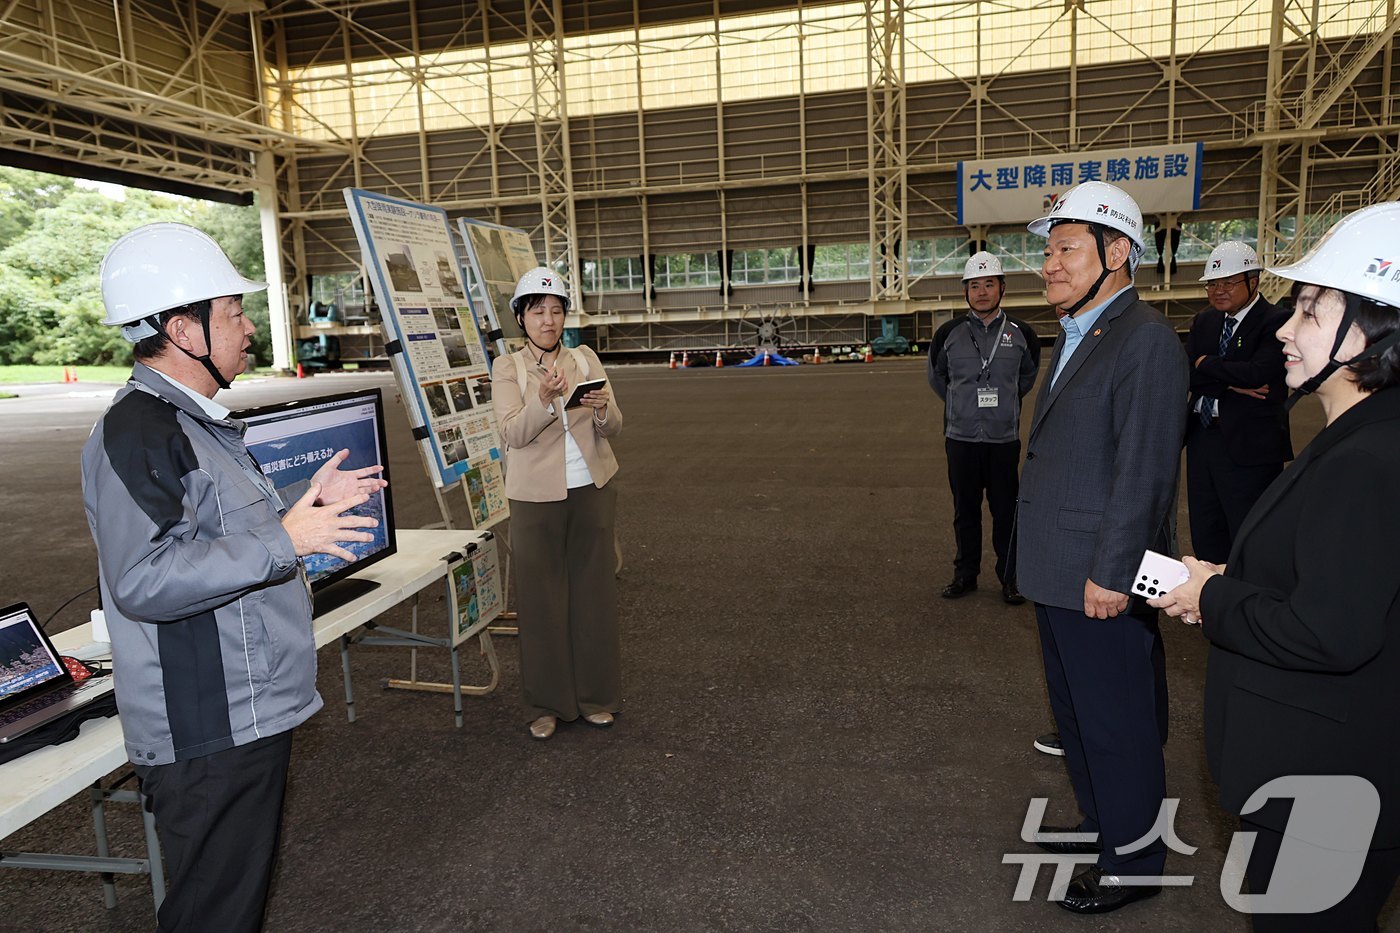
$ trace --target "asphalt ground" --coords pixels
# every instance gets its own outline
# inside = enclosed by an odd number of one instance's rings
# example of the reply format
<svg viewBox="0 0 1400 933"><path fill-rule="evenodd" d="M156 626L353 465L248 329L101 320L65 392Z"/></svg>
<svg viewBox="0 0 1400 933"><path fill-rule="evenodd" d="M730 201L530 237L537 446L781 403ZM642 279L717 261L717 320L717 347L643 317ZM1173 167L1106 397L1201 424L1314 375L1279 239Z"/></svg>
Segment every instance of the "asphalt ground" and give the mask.
<svg viewBox="0 0 1400 933"><path fill-rule="evenodd" d="M1078 818L1061 760L1034 752L1032 739L1051 728L1032 609L1002 604L987 549L981 590L954 603L939 598L954 556L939 403L927 387L921 360L811 367L671 371L659 366L615 367L610 374L625 417L618 478L625 705L611 731L566 724L550 742L533 742L520 723L515 644L501 637L502 687L490 696L466 700L465 726L454 729L450 697L377 689L383 679L407 675L406 650L361 647L352 656L359 721L347 724L341 711L338 652L322 650L320 685L329 705L296 733L282 856L268 920L269 931L472 930L1247 930L1247 921L1223 903L1218 879L1234 823L1216 807L1200 744L1205 647L1197 630L1164 621L1172 702L1167 791L1180 800L1175 832L1197 851L1168 857L1167 873L1195 881L1102 918L1077 918L1046 902L1051 869L1041 869L1030 901L1014 901L1020 868L1003 858L1039 851L1018 838L1031 798L1048 798L1047 824ZM79 490L78 450L112 389L71 388L0 402L4 434L6 559L0 604L26 598L45 617L96 579ZM122 931L153 927L149 893L141 877L118 876L119 906L104 911L97 879L76 873L0 871L0 929ZM416 528L439 517L400 405L390 404L389 444L398 525ZM2 842L5 850L93 852L86 802L72 800ZM385 376L328 376L241 384L220 399L233 407L390 382ZM112 806L110 821L117 854L141 855L135 808ZM1321 426L1313 402L1294 412L1299 446ZM420 677L447 677L446 654L420 652ZM54 619L56 631L87 617L85 597ZM484 665L468 651L465 678L485 680ZM425 620L442 612L442 599L425 599ZM403 607L384 621L406 625Z"/></svg>

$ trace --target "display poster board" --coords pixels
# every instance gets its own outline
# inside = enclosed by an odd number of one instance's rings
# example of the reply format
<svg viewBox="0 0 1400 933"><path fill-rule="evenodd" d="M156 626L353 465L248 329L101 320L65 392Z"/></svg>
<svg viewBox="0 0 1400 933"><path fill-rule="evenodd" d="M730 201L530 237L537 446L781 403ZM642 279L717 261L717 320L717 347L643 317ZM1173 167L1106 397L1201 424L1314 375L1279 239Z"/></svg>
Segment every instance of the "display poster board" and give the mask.
<svg viewBox="0 0 1400 933"><path fill-rule="evenodd" d="M1031 222L1048 214L1056 199L1072 186L1087 181L1104 181L1118 186L1132 196L1144 214L1183 212L1199 208L1203 163L1202 143L1184 144L958 162L958 224L968 226Z"/></svg>
<svg viewBox="0 0 1400 933"><path fill-rule="evenodd" d="M483 488L487 488L486 475L499 476L502 445L492 404L489 357L455 252L447 214L442 209L349 187L343 191L370 281L379 303L387 342L402 349L392 357L416 436L422 444L430 478L439 488L459 483L468 472L476 470ZM502 494L497 508L474 510L473 519L488 511L491 523L507 517Z"/></svg>
<svg viewBox="0 0 1400 933"><path fill-rule="evenodd" d="M488 536L485 540L469 545L461 559L450 566L448 580L452 643L454 647L475 635L501 615L503 602L500 568L497 545L494 537Z"/></svg>
<svg viewBox="0 0 1400 933"><path fill-rule="evenodd" d="M483 221L459 219L458 226L479 290L478 295L486 306L490 322L506 339L523 339L523 335L510 308L510 302L517 282L528 271L540 265L528 234L524 231Z"/></svg>

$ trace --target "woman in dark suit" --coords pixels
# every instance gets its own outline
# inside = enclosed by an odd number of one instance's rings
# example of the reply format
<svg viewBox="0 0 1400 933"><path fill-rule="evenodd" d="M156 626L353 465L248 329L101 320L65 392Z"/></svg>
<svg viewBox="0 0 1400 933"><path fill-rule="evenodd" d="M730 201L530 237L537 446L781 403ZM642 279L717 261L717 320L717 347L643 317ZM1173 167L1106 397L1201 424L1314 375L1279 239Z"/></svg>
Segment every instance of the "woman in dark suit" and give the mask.
<svg viewBox="0 0 1400 933"><path fill-rule="evenodd" d="M1186 557L1191 579L1152 603L1189 623L1199 623L1211 644L1206 685L1205 730L1209 766L1224 807L1240 816L1242 830L1257 833L1252 850L1244 849L1251 896L1288 912L1253 914L1254 930L1375 930L1379 912L1400 873L1400 752L1395 725L1400 714L1400 574L1395 570L1400 507L1400 275L1376 255L1400 256L1400 202L1366 208L1341 220L1302 261L1273 271L1295 282L1293 315L1279 328L1292 402L1312 392L1322 404L1327 425L1263 495L1245 519L1224 568ZM1319 794L1299 787L1293 776L1346 776L1312 782ZM1252 800L1263 785L1280 778L1288 779Z"/></svg>

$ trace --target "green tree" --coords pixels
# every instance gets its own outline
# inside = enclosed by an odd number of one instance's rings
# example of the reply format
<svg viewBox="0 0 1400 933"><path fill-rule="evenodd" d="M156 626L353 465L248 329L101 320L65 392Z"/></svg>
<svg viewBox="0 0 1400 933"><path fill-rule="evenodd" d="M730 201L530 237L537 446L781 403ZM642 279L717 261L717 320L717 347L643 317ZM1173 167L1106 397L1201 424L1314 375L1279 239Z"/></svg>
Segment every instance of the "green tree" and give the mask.
<svg viewBox="0 0 1400 933"><path fill-rule="evenodd" d="M75 185L71 180L10 169L0 169L0 362L58 364L129 363L130 347L117 328L104 326L99 269L107 248L123 234L152 221L178 221L201 227L223 246L236 267L248 278L262 279L264 266L257 208L214 204L131 189L121 201ZM271 360L266 296L260 293L248 296L245 307L259 328L252 348L260 361Z"/></svg>
<svg viewBox="0 0 1400 933"><path fill-rule="evenodd" d="M75 188L74 181L65 177L0 166L0 249L6 247L28 229L39 210L55 206Z"/></svg>
<svg viewBox="0 0 1400 933"><path fill-rule="evenodd" d="M220 244L237 270L247 278L262 281L266 279L260 216L256 205L247 207L215 203L201 203L202 211L192 222L207 233ZM266 291L244 296L244 311L258 328L250 343L253 353L260 365L268 365L272 358L270 323Z"/></svg>

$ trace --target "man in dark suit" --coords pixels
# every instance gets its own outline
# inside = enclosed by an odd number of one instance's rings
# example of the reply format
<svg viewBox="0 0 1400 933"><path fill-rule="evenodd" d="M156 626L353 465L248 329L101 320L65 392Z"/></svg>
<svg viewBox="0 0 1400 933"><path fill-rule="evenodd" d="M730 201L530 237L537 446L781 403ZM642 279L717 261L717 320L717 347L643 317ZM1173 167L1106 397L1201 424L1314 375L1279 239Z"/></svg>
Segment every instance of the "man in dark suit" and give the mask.
<svg viewBox="0 0 1400 933"><path fill-rule="evenodd" d="M1193 552L1202 560L1224 564L1246 513L1292 457L1291 439L1284 409L1285 397L1283 348L1275 333L1288 317L1258 293L1260 266L1255 250L1240 242L1225 242L1212 251L1202 278L1212 307L1195 315L1185 347L1191 366L1191 396L1186 438L1188 503Z"/></svg>
<svg viewBox="0 0 1400 933"><path fill-rule="evenodd" d="M1189 368L1176 333L1162 314L1139 300L1131 279L1143 252L1141 210L1124 191L1103 182L1085 182L1069 190L1029 230L1048 239L1043 268L1049 304L1063 310L1062 327L1032 417L1018 506L1017 555L1021 590L1035 603L1048 691L1065 752L1066 765L1084 821L1076 829L1095 841L1040 843L1054 852L1099 852L1098 861L1071 881L1060 906L1078 913L1101 913L1158 893L1167 846L1154 827L1164 798L1165 670L1156 612L1128 596L1145 549L1166 550L1183 434Z"/></svg>

